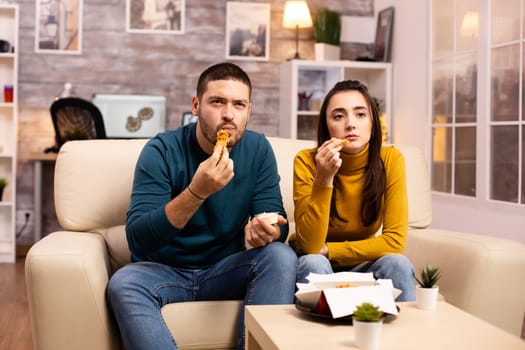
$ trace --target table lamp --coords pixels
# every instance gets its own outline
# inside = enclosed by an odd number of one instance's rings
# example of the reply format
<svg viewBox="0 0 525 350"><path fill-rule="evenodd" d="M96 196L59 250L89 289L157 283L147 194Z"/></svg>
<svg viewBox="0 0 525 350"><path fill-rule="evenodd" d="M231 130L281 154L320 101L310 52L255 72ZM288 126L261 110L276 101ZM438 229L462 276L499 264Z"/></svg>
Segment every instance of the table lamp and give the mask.
<svg viewBox="0 0 525 350"><path fill-rule="evenodd" d="M291 59L300 59L298 48L299 34L299 28L305 28L312 27L312 21L309 9L307 4L305 0L301 1L286 1L284 9L283 22L283 28L296 28L296 49L295 56Z"/></svg>

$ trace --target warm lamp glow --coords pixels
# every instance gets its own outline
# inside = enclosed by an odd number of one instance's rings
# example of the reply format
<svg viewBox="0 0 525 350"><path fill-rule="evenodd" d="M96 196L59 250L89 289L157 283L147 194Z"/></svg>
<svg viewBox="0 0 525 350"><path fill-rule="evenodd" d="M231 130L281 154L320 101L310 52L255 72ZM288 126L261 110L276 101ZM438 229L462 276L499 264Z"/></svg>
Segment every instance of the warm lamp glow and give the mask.
<svg viewBox="0 0 525 350"><path fill-rule="evenodd" d="M460 30L460 34L464 37L476 37L478 36L478 32L479 20L478 13L476 12L468 11L463 18Z"/></svg>
<svg viewBox="0 0 525 350"><path fill-rule="evenodd" d="M283 19L283 28L305 28L312 27L312 21L309 9L306 1L287 1L285 4Z"/></svg>
<svg viewBox="0 0 525 350"><path fill-rule="evenodd" d="M299 34L299 28L305 28L312 27L313 25L309 9L306 1L287 1L285 4L283 18L283 28L295 28L296 32L296 51L294 59L298 59L300 58L298 50Z"/></svg>

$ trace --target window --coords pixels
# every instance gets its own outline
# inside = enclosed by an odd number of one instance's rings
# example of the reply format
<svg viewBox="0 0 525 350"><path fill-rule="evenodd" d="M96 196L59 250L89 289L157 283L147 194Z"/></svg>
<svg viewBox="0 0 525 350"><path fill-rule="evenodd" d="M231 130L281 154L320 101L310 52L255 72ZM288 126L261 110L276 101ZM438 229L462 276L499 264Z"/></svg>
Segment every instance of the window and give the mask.
<svg viewBox="0 0 525 350"><path fill-rule="evenodd" d="M523 1L517 0L496 1L491 0L492 22L490 46L490 55L491 59L490 70L491 87L490 132L491 157L489 194L490 199L508 202L525 204L523 160L523 149L524 145L523 130L524 126L523 109L523 70L522 63L524 58L523 49L522 13Z"/></svg>
<svg viewBox="0 0 525 350"><path fill-rule="evenodd" d="M522 66L525 62L524 43L524 0L499 1L495 0L432 0L432 42L431 65L432 115L432 159L431 170L433 191L454 195L514 203L525 204L525 167L523 159L525 151L524 82Z"/></svg>
<svg viewBox="0 0 525 350"><path fill-rule="evenodd" d="M432 111L432 188L436 191L460 195L471 196L476 196L476 141L477 115L476 111L477 101L477 67L478 55L477 20L478 16L477 1L473 0L464 1L454 0L446 0L442 1L434 0L433 8L432 89L433 98Z"/></svg>

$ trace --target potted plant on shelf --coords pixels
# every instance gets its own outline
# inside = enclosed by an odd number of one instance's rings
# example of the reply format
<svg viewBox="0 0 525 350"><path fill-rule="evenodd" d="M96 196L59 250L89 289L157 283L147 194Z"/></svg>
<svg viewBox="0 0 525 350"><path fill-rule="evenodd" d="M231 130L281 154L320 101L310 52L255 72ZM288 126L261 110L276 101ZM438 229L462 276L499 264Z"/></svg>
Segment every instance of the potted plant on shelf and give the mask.
<svg viewBox="0 0 525 350"><path fill-rule="evenodd" d="M367 302L365 302L357 306L352 316L352 320L354 328L354 340L356 345L360 348L373 350L379 348L383 317L383 312L379 311L379 307Z"/></svg>
<svg viewBox="0 0 525 350"><path fill-rule="evenodd" d="M416 304L418 308L428 310L434 310L436 306L439 290L439 286L437 286L437 282L441 277L441 270L437 267L433 267L430 265L428 265L420 271L419 279L416 275L415 279L417 283L416 292Z"/></svg>
<svg viewBox="0 0 525 350"><path fill-rule="evenodd" d="M6 179L4 178L0 178L0 201L2 201L3 195L4 190L8 183Z"/></svg>
<svg viewBox="0 0 525 350"><path fill-rule="evenodd" d="M315 36L315 54L316 60L340 60L340 46L341 24L341 15L339 12L325 8L320 8L314 15L313 23Z"/></svg>

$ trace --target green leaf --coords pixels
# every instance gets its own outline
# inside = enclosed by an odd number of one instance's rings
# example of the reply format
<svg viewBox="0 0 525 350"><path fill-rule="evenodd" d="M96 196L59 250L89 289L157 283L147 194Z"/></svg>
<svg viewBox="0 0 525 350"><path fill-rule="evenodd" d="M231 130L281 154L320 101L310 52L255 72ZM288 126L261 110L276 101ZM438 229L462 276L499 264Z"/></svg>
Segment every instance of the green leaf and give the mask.
<svg viewBox="0 0 525 350"><path fill-rule="evenodd" d="M324 43L338 46L340 45L341 23L341 15L339 12L327 9L328 8L321 8L315 13L313 21L316 43Z"/></svg>

